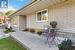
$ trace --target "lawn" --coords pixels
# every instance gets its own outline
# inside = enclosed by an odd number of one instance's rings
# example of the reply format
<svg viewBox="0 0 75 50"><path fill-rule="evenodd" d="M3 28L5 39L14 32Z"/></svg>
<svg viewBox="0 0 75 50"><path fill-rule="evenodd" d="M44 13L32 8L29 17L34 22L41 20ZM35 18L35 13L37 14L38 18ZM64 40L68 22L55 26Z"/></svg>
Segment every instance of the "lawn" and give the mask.
<svg viewBox="0 0 75 50"><path fill-rule="evenodd" d="M0 50L26 50L24 47L13 39L8 37L8 38L1 39L0 42Z"/></svg>

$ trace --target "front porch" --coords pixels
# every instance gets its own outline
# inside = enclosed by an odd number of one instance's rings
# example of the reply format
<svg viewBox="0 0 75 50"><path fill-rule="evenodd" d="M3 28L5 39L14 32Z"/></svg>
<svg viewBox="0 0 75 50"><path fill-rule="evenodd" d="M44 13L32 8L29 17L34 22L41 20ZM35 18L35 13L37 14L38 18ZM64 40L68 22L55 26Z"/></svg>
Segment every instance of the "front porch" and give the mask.
<svg viewBox="0 0 75 50"><path fill-rule="evenodd" d="M46 43L46 39L43 39L43 37L42 36L38 36L37 34L32 34L28 32L17 31L17 32L11 33L11 36L18 41L21 42L21 44L23 44L24 47L26 47L28 50L58 50L58 46L55 45L52 45L50 48L49 46L48 43ZM68 34L66 33L65 35L62 31L61 34L59 35L60 37L65 37L65 36L67 37L68 36L69 38L71 38L72 42L75 42L75 40L74 39L75 37L74 37L75 34L71 34L72 33ZM66 36L66 35L68 35ZM69 36L70 35L70 36Z"/></svg>
<svg viewBox="0 0 75 50"><path fill-rule="evenodd" d="M32 34L28 32L23 32L19 31L19 32L12 33L11 35L12 37L20 42L22 42L20 43L24 45L24 47L25 47L29 50L58 50L58 46L57 48L54 44L52 47L48 47L50 46L46 43L45 44L46 41L42 39L43 38L35 34Z"/></svg>

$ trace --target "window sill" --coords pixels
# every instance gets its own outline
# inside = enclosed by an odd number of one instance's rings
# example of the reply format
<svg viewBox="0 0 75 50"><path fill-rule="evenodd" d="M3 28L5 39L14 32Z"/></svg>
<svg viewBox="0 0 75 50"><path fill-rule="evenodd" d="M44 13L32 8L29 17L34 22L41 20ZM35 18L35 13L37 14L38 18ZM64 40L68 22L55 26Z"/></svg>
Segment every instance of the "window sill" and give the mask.
<svg viewBox="0 0 75 50"><path fill-rule="evenodd" d="M48 20L44 20L42 21L35 21L38 22L48 22Z"/></svg>

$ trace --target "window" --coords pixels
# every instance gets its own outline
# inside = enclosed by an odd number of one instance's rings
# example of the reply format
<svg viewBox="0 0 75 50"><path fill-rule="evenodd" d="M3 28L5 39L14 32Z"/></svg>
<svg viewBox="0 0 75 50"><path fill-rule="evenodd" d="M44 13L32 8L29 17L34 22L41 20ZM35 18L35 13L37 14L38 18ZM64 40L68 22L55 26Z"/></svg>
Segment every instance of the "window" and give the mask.
<svg viewBox="0 0 75 50"><path fill-rule="evenodd" d="M36 13L36 21L39 22L46 22L48 19L48 10L43 10Z"/></svg>

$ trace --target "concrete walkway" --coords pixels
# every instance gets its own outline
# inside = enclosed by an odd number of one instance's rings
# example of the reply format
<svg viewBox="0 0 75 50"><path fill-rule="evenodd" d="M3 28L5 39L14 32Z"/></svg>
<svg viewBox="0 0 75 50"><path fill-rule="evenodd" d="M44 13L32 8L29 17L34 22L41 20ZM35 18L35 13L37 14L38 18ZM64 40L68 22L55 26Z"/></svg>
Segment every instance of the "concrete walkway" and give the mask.
<svg viewBox="0 0 75 50"><path fill-rule="evenodd" d="M6 34L2 31L4 31L4 29L0 29L0 39L1 39L11 36L8 34Z"/></svg>
<svg viewBox="0 0 75 50"><path fill-rule="evenodd" d="M22 43L24 43L22 44L26 46L31 50L58 50L58 47L57 47L53 45L52 47L48 47L50 46L46 43L45 44L45 40L44 40L40 37L38 35L29 33L28 32L24 32L18 31L20 32L15 32L11 34L12 37L16 39Z"/></svg>
<svg viewBox="0 0 75 50"><path fill-rule="evenodd" d="M0 38L6 34L4 32L3 33L4 29L0 29Z"/></svg>
<svg viewBox="0 0 75 50"><path fill-rule="evenodd" d="M0 29L0 35L4 35L3 29Z"/></svg>

